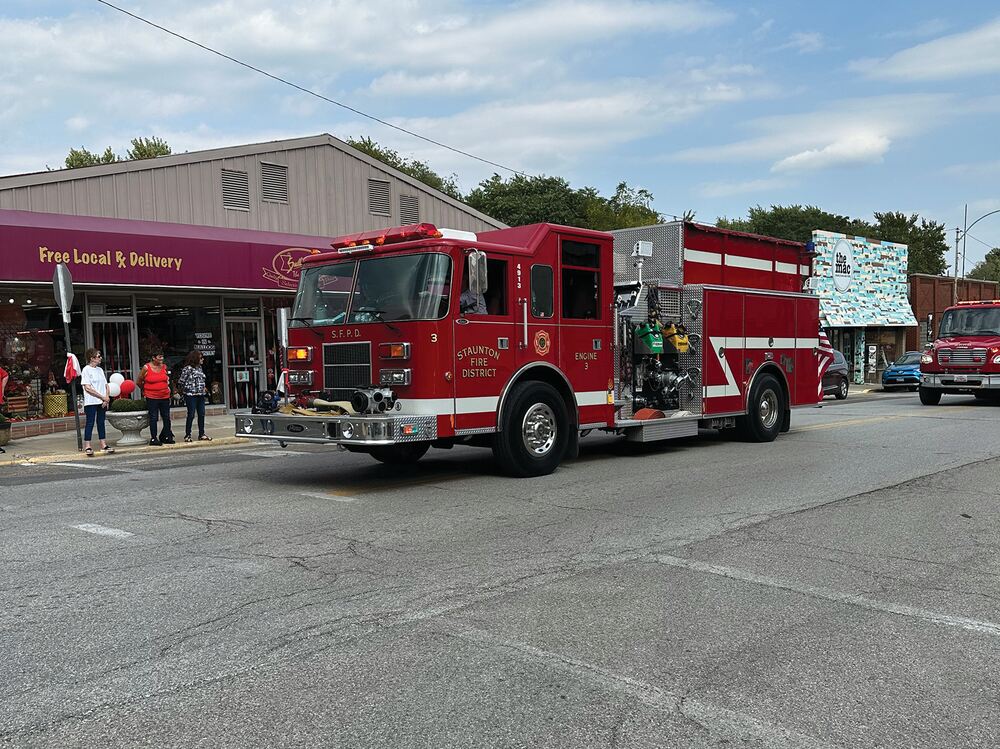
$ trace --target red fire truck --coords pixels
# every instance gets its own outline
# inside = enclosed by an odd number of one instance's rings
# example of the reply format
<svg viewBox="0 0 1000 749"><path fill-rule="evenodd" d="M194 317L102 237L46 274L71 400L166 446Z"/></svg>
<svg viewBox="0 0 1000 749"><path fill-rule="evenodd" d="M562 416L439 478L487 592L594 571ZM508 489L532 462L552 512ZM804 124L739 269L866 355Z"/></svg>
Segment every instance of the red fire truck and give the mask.
<svg viewBox="0 0 1000 749"><path fill-rule="evenodd" d="M275 441L331 444L390 463L416 462L431 447L447 449L459 444L491 447L500 466L515 477L550 474L564 458L577 455L579 436L597 428L641 442L697 435L699 428L734 428L750 441L767 442L789 428L790 409L816 405L821 398L820 381L831 356L818 339L818 297L802 291L811 272L812 253L802 244L680 222L607 233L544 223L475 234L419 224L337 238L329 250L302 260L299 289L290 318L287 379L294 403L235 418L237 436Z"/></svg>
<svg viewBox="0 0 1000 749"><path fill-rule="evenodd" d="M938 405L943 394L974 394L977 399L1000 398L1000 300L960 302L942 313L937 338L921 358L921 383L919 387L920 401L925 405Z"/></svg>

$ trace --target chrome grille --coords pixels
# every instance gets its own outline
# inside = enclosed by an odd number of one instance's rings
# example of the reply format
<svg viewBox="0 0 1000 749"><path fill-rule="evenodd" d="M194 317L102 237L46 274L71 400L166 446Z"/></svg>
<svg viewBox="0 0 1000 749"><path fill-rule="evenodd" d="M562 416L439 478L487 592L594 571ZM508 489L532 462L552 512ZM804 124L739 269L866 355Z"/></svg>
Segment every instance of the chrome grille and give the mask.
<svg viewBox="0 0 1000 749"><path fill-rule="evenodd" d="M941 363L946 364L971 365L977 365L985 363L987 354L986 348L976 348L974 349L940 349L938 352L938 358ZM949 361L941 361L946 357Z"/></svg>
<svg viewBox="0 0 1000 749"><path fill-rule="evenodd" d="M334 400L348 400L355 389L372 385L371 348L370 342L357 342L355 343L343 343L325 344L323 348L323 389L331 394Z"/></svg>

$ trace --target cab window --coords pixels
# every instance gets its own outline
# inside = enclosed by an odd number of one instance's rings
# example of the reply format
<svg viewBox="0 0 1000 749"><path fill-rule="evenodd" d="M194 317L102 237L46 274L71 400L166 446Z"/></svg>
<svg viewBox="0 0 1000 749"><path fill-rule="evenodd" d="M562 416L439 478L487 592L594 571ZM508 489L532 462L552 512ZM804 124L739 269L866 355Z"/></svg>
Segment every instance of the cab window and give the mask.
<svg viewBox="0 0 1000 749"><path fill-rule="evenodd" d="M542 318L549 318L553 316L554 303L553 280L553 270L551 266L543 265L534 265L531 267L530 292L532 316Z"/></svg>
<svg viewBox="0 0 1000 749"><path fill-rule="evenodd" d="M487 315L508 315L507 284L507 261L488 257L487 262L487 272L488 288L484 295L487 309Z"/></svg>
<svg viewBox="0 0 1000 749"><path fill-rule="evenodd" d="M599 319L599 244L567 240L563 240L561 246L562 276L562 317L568 319Z"/></svg>

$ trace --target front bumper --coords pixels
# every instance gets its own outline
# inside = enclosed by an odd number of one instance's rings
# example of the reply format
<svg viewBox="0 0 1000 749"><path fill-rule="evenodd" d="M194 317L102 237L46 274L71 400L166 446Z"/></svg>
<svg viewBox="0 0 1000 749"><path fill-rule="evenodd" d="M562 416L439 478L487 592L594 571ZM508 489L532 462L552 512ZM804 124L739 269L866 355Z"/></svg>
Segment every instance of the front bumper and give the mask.
<svg viewBox="0 0 1000 749"><path fill-rule="evenodd" d="M374 446L434 440L437 436L437 416L359 415L302 416L291 414L272 413L239 415L235 417L235 436L245 438L278 441L284 443L301 443L364 446Z"/></svg>
<svg viewBox="0 0 1000 749"><path fill-rule="evenodd" d="M889 372L882 375L882 387L906 386L918 385L921 381L921 374L913 372Z"/></svg>
<svg viewBox="0 0 1000 749"><path fill-rule="evenodd" d="M921 378L921 385L925 387L968 392L972 391L1000 389L1000 374L962 373L922 373Z"/></svg>

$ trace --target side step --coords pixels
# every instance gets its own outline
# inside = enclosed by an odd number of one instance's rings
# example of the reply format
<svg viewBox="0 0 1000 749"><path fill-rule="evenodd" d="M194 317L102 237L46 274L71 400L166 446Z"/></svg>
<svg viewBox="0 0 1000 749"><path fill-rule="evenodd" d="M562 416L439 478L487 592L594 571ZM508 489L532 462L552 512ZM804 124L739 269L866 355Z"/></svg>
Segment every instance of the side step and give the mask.
<svg viewBox="0 0 1000 749"><path fill-rule="evenodd" d="M648 442L693 436L698 434L699 424L697 419L650 419L627 427L623 430L627 440L633 442Z"/></svg>

